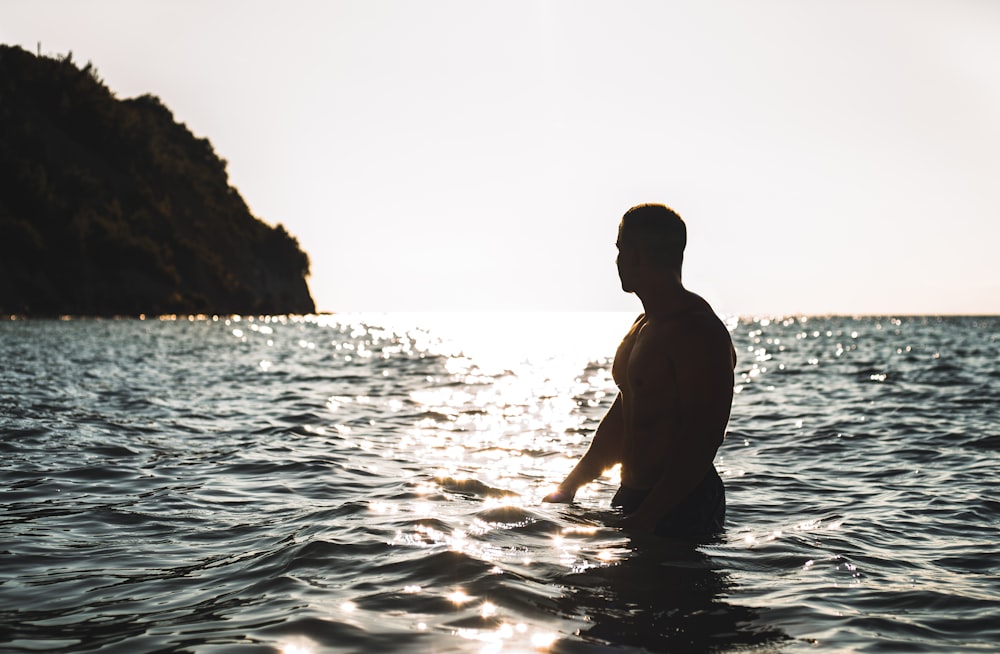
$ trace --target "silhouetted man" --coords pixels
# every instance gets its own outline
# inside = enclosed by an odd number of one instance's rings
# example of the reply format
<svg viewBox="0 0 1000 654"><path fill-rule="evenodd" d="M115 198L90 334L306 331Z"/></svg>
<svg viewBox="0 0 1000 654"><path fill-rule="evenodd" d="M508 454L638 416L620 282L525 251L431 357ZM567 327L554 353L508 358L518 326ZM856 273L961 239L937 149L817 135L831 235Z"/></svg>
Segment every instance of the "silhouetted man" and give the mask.
<svg viewBox="0 0 1000 654"><path fill-rule="evenodd" d="M712 462L723 439L731 410L736 356L728 330L705 300L685 289L680 278L687 228L681 218L667 206L650 204L633 207L624 215L619 226L617 266L623 290L638 295L645 311L637 318L616 352L612 373L620 392L598 427L590 447L557 490L544 499L549 502L571 502L577 490L615 464L621 463L621 487L611 502L626 515L616 526L674 536L697 537L715 532L722 528L725 512L724 486Z"/></svg>

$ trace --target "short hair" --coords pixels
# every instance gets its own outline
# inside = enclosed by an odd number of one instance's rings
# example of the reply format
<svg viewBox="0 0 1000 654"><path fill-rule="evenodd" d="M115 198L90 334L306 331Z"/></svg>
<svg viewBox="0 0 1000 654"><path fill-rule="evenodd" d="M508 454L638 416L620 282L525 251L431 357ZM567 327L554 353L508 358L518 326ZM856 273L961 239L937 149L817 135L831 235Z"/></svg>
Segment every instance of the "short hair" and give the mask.
<svg viewBox="0 0 1000 654"><path fill-rule="evenodd" d="M623 215L620 225L620 233L623 238L627 238L631 244L641 249L652 263L662 265L680 272L683 261L683 255L687 239L686 225L681 217L673 210L663 204L643 204L632 207Z"/></svg>

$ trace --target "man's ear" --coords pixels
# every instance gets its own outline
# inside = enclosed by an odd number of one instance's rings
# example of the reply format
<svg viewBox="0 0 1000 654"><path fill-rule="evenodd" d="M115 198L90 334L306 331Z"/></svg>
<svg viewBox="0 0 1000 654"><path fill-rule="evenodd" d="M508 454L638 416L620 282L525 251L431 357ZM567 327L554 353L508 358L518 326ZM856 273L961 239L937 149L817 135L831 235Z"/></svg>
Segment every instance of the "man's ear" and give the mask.
<svg viewBox="0 0 1000 654"><path fill-rule="evenodd" d="M642 263L645 263L645 258L641 247L628 247L624 254L627 263L634 267Z"/></svg>

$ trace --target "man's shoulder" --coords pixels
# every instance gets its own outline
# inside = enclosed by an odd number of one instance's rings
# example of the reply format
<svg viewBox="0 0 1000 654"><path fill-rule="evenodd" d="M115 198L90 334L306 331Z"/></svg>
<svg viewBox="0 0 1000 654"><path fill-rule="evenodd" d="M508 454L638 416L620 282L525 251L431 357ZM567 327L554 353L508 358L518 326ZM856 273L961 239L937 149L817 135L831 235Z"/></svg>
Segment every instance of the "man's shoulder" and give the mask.
<svg viewBox="0 0 1000 654"><path fill-rule="evenodd" d="M708 349L724 348L728 351L731 346L731 336L724 322L707 304L703 306L697 306L689 310L673 315L646 319L640 336L644 342L671 353L682 355L687 354L696 356Z"/></svg>
<svg viewBox="0 0 1000 654"><path fill-rule="evenodd" d="M728 330L722 320L707 303L702 304L694 304L674 313L661 316L651 316L645 319L643 327L645 331L652 335L667 337L672 337L711 333L718 333L719 329L728 334Z"/></svg>

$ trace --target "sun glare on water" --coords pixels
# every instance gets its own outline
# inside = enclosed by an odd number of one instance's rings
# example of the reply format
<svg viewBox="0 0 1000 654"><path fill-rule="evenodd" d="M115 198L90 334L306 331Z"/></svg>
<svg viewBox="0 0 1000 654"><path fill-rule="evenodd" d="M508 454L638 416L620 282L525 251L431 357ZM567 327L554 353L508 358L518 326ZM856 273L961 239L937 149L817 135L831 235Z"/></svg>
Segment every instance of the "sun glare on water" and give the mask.
<svg viewBox="0 0 1000 654"><path fill-rule="evenodd" d="M465 356L486 374L494 374L529 364L538 365L559 361L574 365L611 357L635 315L617 312L569 313L509 313L471 312L466 313L434 313L366 314L361 317L363 321L408 333L420 330L437 339L444 353Z"/></svg>
<svg viewBox="0 0 1000 654"><path fill-rule="evenodd" d="M399 314L336 316L334 324L345 337L334 339L344 359L356 366L358 357L391 359L399 354L408 358L400 364L424 371L421 382L395 386L395 397L331 397L326 407L335 415L349 415L353 408L377 403L408 416L389 440L365 437L363 428L335 425L346 443L387 460L421 461L427 473L412 476L413 499L371 499L367 505L372 518L397 527L390 544L401 548L448 549L494 565L495 575L509 566L557 565L571 572L615 564L625 552L592 542L599 527L567 528L551 539L537 539L537 552L505 545L503 539L486 538L487 533L526 529L555 509L540 500L571 469L616 389L610 375L610 359L635 316L619 314L466 314ZM476 620L451 632L483 652L547 650L560 636L544 626L508 619L508 610L496 599L456 587L408 586L402 592L446 599L456 610L476 615ZM433 498L443 493L476 498L475 502L444 503ZM584 487L577 498L587 503L595 492ZM339 614L359 614L341 605ZM421 622L418 630L433 629L431 623ZM413 363L427 356L427 363Z"/></svg>
<svg viewBox="0 0 1000 654"><path fill-rule="evenodd" d="M616 390L607 365L635 316L619 313L404 313L400 314L362 314L330 316L327 320L352 336L337 346L344 348L344 357L390 358L399 353L442 356L443 374L409 390L406 398L389 400L397 410L405 404L422 410L424 416L402 432L395 448L436 466L438 478L469 478L536 500L545 494L537 481L540 475L554 482L568 471L591 421L609 404ZM330 410L373 400L337 396L327 402ZM373 510L385 513L393 507L373 506Z"/></svg>

